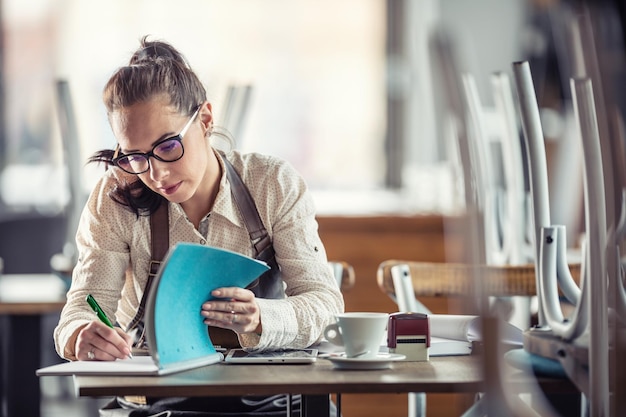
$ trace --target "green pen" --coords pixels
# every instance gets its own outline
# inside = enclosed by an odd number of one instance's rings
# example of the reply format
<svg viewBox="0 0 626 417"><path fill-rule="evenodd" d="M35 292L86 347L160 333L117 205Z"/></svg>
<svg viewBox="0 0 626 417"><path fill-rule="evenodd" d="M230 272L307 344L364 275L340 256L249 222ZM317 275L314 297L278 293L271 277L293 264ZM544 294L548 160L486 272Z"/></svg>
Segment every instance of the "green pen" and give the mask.
<svg viewBox="0 0 626 417"><path fill-rule="evenodd" d="M86 298L87 302L97 315L100 320L109 327L112 328L114 327L108 318L95 299L90 293Z"/></svg>
<svg viewBox="0 0 626 417"><path fill-rule="evenodd" d="M88 294L86 298L87 302L97 315L100 320L110 328L114 328L114 327L108 318L95 299L91 294ZM127 356L132 360L132 352Z"/></svg>

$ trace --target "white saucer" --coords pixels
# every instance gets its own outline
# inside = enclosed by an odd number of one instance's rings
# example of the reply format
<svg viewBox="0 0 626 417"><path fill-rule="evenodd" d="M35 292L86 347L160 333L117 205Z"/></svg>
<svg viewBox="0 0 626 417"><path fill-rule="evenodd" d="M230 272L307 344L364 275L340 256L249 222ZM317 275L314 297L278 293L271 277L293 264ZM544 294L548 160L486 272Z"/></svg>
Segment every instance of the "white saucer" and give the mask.
<svg viewBox="0 0 626 417"><path fill-rule="evenodd" d="M332 362L335 368L340 369L373 370L382 369L386 369L390 367L392 362L402 360L406 358L406 356L401 354L380 353L374 358L349 358L344 355L346 354L332 354L324 357Z"/></svg>

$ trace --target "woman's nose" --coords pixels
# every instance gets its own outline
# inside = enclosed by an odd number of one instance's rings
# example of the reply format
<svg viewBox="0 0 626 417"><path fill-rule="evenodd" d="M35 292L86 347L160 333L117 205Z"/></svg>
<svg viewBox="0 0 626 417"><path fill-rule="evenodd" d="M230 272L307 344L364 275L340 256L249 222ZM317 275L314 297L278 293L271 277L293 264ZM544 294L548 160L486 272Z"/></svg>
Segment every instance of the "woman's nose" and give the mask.
<svg viewBox="0 0 626 417"><path fill-rule="evenodd" d="M158 182L166 178L170 171L167 169L167 163L158 160L153 157L150 161L150 177L153 181Z"/></svg>

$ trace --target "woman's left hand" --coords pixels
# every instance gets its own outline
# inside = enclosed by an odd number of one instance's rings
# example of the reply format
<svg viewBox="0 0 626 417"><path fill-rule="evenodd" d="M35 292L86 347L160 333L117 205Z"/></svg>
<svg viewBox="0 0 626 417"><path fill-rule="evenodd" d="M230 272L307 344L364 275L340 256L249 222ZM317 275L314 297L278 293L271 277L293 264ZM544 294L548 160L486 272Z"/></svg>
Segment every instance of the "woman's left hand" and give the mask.
<svg viewBox="0 0 626 417"><path fill-rule="evenodd" d="M230 329L238 333L261 333L260 311L253 292L242 288L234 287L226 287L214 290L211 295L218 299L205 302L202 306L201 315L205 318L204 323L208 325L213 326Z"/></svg>

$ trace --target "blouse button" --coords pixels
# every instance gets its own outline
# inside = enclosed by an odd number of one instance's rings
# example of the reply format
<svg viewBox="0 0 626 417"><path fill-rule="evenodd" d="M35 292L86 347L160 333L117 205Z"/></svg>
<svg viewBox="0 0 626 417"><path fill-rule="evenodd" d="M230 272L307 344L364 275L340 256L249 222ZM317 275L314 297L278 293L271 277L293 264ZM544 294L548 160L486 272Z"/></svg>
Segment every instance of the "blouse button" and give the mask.
<svg viewBox="0 0 626 417"><path fill-rule="evenodd" d="M200 244L205 245L206 244L206 240L205 239L201 239L200 242Z"/></svg>

